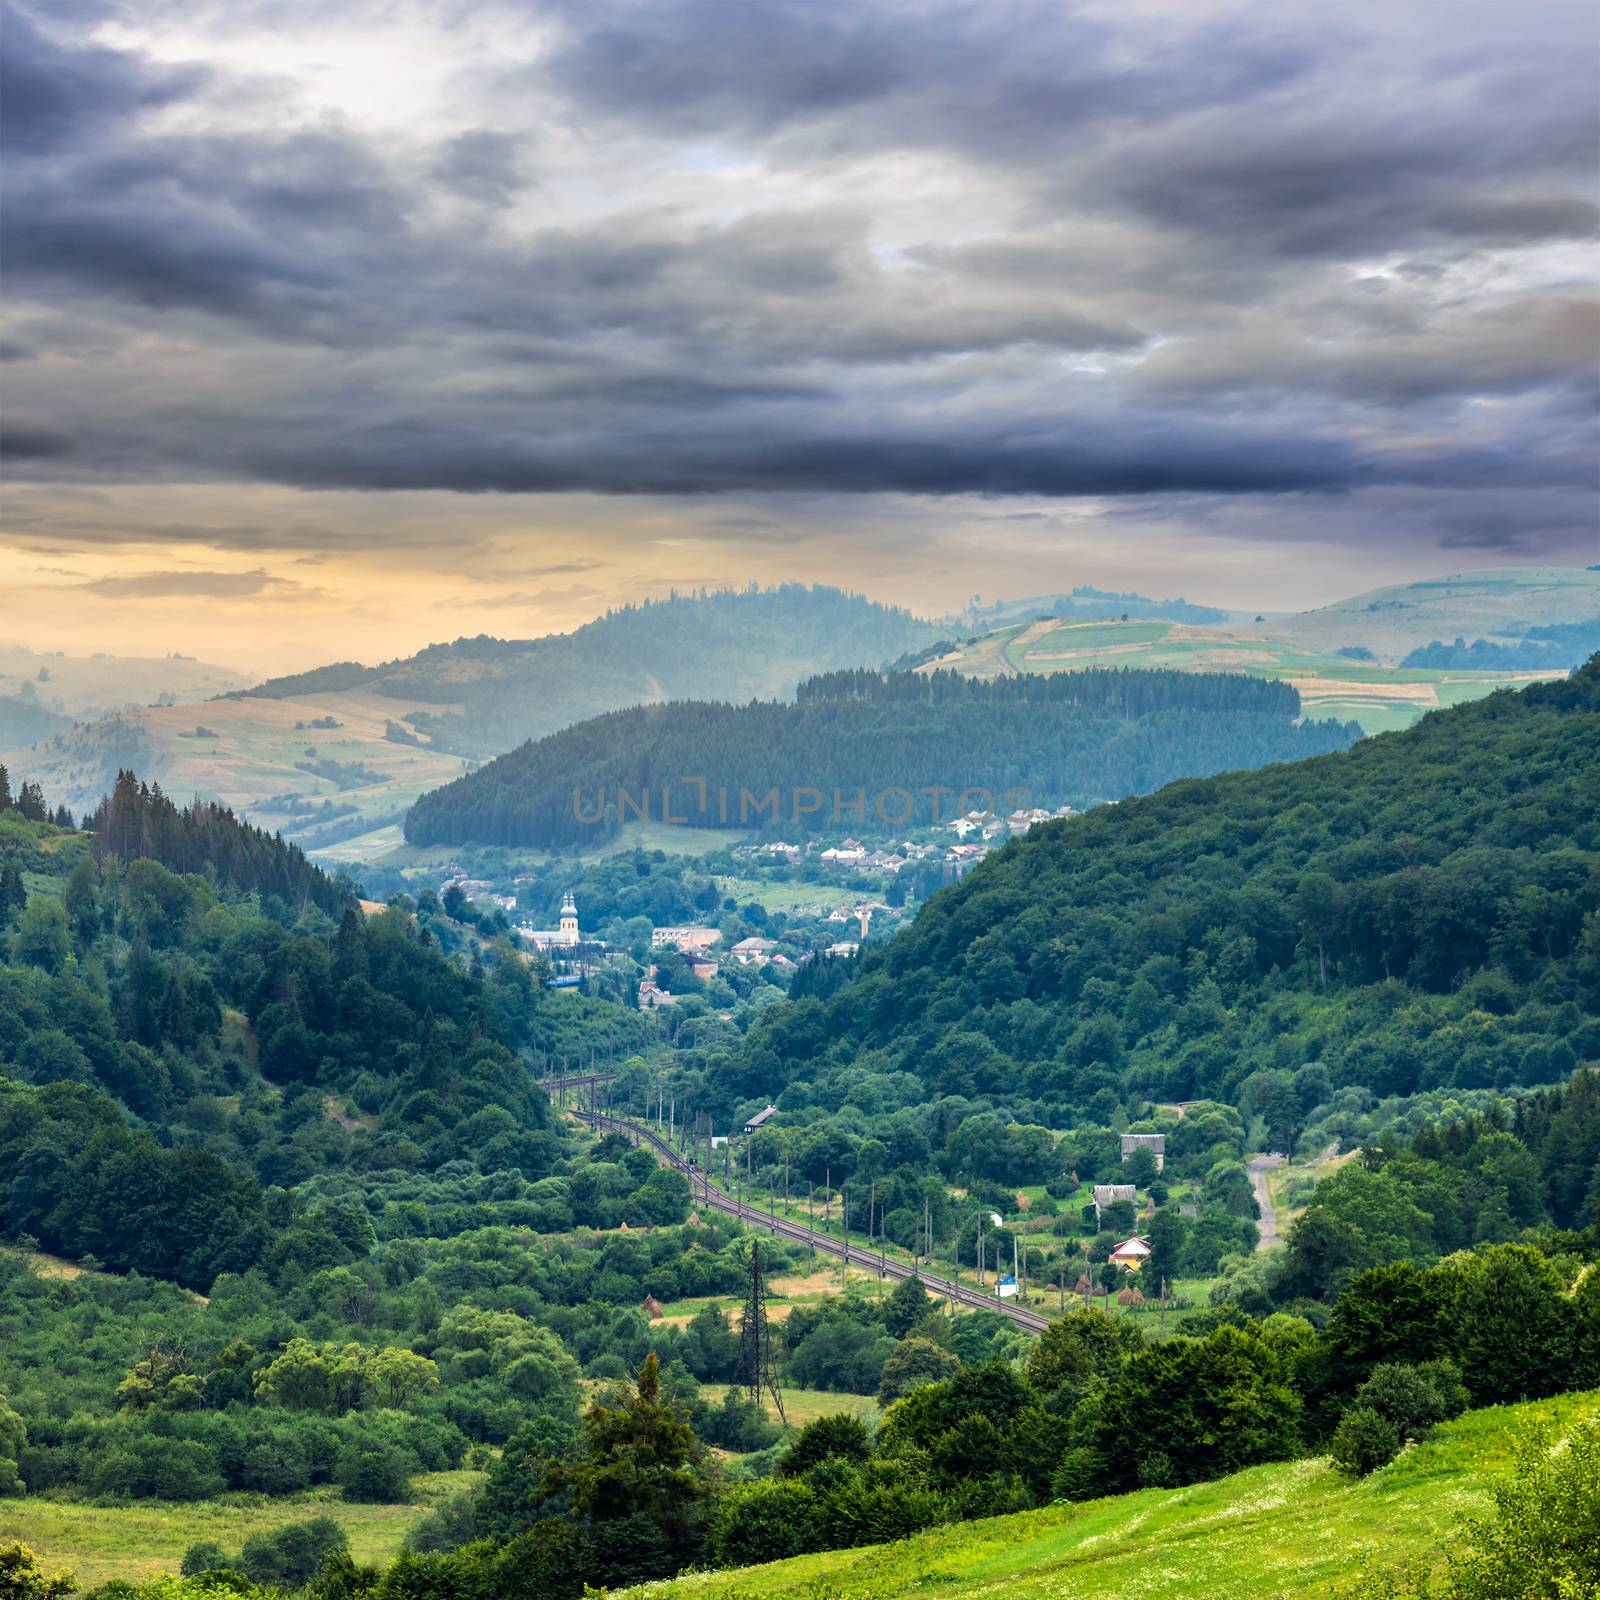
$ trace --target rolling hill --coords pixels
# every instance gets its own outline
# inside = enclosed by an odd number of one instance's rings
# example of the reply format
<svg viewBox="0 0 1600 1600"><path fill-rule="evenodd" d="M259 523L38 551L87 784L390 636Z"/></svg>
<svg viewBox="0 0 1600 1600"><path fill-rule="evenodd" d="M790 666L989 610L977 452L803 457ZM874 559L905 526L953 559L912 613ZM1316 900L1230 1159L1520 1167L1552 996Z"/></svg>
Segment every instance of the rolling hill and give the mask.
<svg viewBox="0 0 1600 1600"><path fill-rule="evenodd" d="M1366 1479L1350 1480L1320 1458L1263 1466L1178 1490L1157 1489L934 1529L890 1544L824 1552L751 1568L697 1574L618 1593L615 1600L884 1600L913 1593L931 1600L961 1600L1005 1596L1009 1600L1123 1600L1281 1600L1282 1596L1330 1597L1368 1565L1392 1569L1424 1559L1452 1536L1461 1519L1489 1509L1491 1483L1510 1466L1512 1443L1520 1429L1541 1424L1558 1439L1600 1412L1600 1393L1587 1392L1547 1401L1468 1412Z"/></svg>
<svg viewBox="0 0 1600 1600"><path fill-rule="evenodd" d="M1384 1093L1552 1082L1600 1055L1599 927L1600 889L1600 657L1574 677L1434 713L1414 727L1308 761L1172 784L1160 792L1031 829L926 904L894 940L865 947L842 988L769 1009L719 1079L730 1101L810 1084L820 1103L838 1104L864 1061L876 1071L916 1073L926 1095L1005 1095L1024 1121L1063 1127L1124 1104L1214 1098L1236 1104L1310 1063L1318 1086Z"/></svg>
<svg viewBox="0 0 1600 1600"><path fill-rule="evenodd" d="M1354 720L1369 734L1408 726L1427 710L1460 703L1498 689L1561 674L1587 657L1600 630L1600 569L1540 568L1465 573L1369 591L1312 611L1254 618L1176 602L1148 602L1138 595L1106 596L1092 590L974 609L961 619L976 636L915 662L920 671L946 668L984 677L1114 665L1244 673L1288 680L1299 690L1308 715Z"/></svg>
<svg viewBox="0 0 1600 1600"><path fill-rule="evenodd" d="M937 639L938 630L908 614L832 588L789 585L774 589L698 593L620 609L568 634L507 641L482 636L430 647L410 657L373 667L344 662L246 688L234 678L211 689L224 698L122 712L2 756L13 770L39 780L52 798L82 810L107 790L119 767L133 767L174 794L212 796L316 850L394 826L417 796L460 775L470 764L583 719L631 705L715 691L733 698L788 695L799 680L818 671L881 663Z"/></svg>
<svg viewBox="0 0 1600 1600"><path fill-rule="evenodd" d="M1533 628L1561 624L1600 623L1600 567L1504 569L1466 572L1364 592L1317 609L1241 626L1239 630L1248 636L1287 641L1316 652L1335 652L1346 646L1366 646L1380 662L1395 664L1411 651L1437 640L1466 639L1505 643L1517 640Z"/></svg>
<svg viewBox="0 0 1600 1600"><path fill-rule="evenodd" d="M665 805L690 828L774 825L795 834L813 828L928 826L962 811L1086 805L1146 791L1178 778L1344 749L1358 734L1353 724L1299 721L1300 701L1289 686L1243 676L1117 671L980 681L954 674L856 672L808 679L793 702L675 702L612 713L527 744L419 801L405 822L412 845L471 842L539 846L597 842L615 831L634 807L663 822ZM858 815L831 811L831 796L864 796ZM936 787L947 798L934 815Z"/></svg>
<svg viewBox="0 0 1600 1600"><path fill-rule="evenodd" d="M248 677L234 670L175 654L162 657L130 657L99 653L88 656L69 656L62 652L35 652L21 647L0 645L0 697L25 699L69 720L87 720L115 711L147 705L196 701L248 685Z"/></svg>
<svg viewBox="0 0 1600 1600"><path fill-rule="evenodd" d="M1152 620L1089 622L1046 618L1010 626L959 645L924 662L916 671L952 670L980 678L1066 672L1116 666L1244 674L1287 681L1298 691L1307 716L1356 721L1368 735L1408 726L1427 711L1477 698L1498 688L1536 681L1552 673L1389 667L1241 630Z"/></svg>

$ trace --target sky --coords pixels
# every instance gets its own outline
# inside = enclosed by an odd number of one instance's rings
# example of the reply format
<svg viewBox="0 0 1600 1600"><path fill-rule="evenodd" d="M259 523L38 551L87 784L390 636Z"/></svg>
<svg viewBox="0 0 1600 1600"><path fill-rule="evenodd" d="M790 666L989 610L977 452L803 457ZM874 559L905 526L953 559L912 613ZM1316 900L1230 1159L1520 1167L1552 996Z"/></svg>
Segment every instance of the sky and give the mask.
<svg viewBox="0 0 1600 1600"><path fill-rule="evenodd" d="M874 0L433 0L56 0L0 7L0 392L4 398L0 636L32 647L192 654L259 671L395 656L462 633L526 636L575 625L616 602L706 584L827 580L934 615L969 601L1095 585L1262 610L1298 609L1391 582L1462 570L1600 561L1595 435L1600 22L1588 0L1281 3Z"/></svg>

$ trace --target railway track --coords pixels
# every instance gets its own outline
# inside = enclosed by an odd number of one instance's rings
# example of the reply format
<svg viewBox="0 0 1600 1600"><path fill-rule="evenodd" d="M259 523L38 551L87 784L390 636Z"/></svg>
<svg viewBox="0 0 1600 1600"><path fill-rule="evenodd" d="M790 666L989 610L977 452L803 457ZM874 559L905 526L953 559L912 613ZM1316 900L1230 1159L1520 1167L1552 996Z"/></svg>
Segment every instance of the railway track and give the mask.
<svg viewBox="0 0 1600 1600"><path fill-rule="evenodd" d="M780 1237L880 1271L882 1275L899 1280L918 1275L930 1292L974 1309L996 1311L1029 1332L1041 1332L1049 1319L1041 1313L864 1249L803 1224L765 1212L712 1186L706 1173L690 1162L660 1136L629 1121L599 1111L569 1108L573 1113L598 1131L618 1133L652 1152L660 1162L686 1175L697 1202ZM585 1080L566 1079L569 1086Z"/></svg>

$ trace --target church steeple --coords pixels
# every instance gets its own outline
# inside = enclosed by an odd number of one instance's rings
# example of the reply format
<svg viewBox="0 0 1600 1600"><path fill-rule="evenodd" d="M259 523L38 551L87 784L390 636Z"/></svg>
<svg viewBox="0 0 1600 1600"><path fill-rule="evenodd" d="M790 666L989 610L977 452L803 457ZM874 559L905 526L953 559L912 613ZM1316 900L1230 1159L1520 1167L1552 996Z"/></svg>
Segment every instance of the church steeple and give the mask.
<svg viewBox="0 0 1600 1600"><path fill-rule="evenodd" d="M564 895L560 911L559 926L560 935L563 942L580 943L580 934L577 910L572 892L568 890Z"/></svg>

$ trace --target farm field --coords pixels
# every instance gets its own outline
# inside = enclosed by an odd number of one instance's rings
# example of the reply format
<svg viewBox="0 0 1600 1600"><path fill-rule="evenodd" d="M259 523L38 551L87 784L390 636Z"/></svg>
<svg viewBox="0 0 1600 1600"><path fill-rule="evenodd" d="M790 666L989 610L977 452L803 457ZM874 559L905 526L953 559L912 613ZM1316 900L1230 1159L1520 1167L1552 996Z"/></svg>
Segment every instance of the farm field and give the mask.
<svg viewBox="0 0 1600 1600"><path fill-rule="evenodd" d="M1363 592L1318 609L1232 625L1239 634L1289 641L1312 650L1331 651L1352 644L1367 645L1381 662L1398 662L1408 651L1437 639L1447 641L1459 636L1510 643L1532 624L1576 623L1600 616L1600 571L1592 568L1499 568L1455 574Z"/></svg>
<svg viewBox="0 0 1600 1600"><path fill-rule="evenodd" d="M403 875L434 879L439 868L452 861L471 868L476 876L508 876L518 870L550 860L554 853L531 847L412 845L406 842L399 824L391 824L354 837L330 847L309 851L319 863L368 862L399 871ZM635 850L661 850L667 853L696 856L746 842L749 833L731 829L693 829L651 821L628 821L614 837L590 850L579 851L576 860L593 861Z"/></svg>
<svg viewBox="0 0 1600 1600"><path fill-rule="evenodd" d="M892 1544L823 1553L736 1571L701 1574L623 1592L631 1600L883 1600L912 1593L934 1600L1005 1596L1009 1600L1123 1600L1274 1600L1328 1596L1369 1562L1387 1567L1418 1559L1450 1536L1461 1518L1488 1506L1487 1485L1506 1466L1517 1430L1531 1423L1543 1423L1558 1439L1578 1423L1600 1414L1600 1391L1468 1413L1364 1480L1351 1481L1318 1458L1258 1467L1215 1481L1172 1491L1159 1489L936 1529Z"/></svg>
<svg viewBox="0 0 1600 1600"><path fill-rule="evenodd" d="M435 1506L479 1482L481 1473L467 1470L421 1474L413 1480L414 1501L404 1505L362 1505L347 1503L331 1493L318 1492L275 1499L258 1495L239 1495L198 1502L139 1502L122 1505L96 1505L36 1496L0 1500L0 1539L18 1539L33 1550L46 1570L68 1569L85 1589L114 1578L130 1580L161 1572L176 1572L186 1548L201 1541L216 1541L232 1554L249 1537L317 1516L330 1516L346 1530L355 1559L369 1564L393 1559L410 1529Z"/></svg>
<svg viewBox="0 0 1600 1600"><path fill-rule="evenodd" d="M981 677L1118 667L1242 673L1291 682L1299 692L1306 717L1356 722L1369 734L1406 727L1427 711L1481 697L1498 688L1524 684L1549 674L1407 669L1354 661L1310 646L1248 635L1243 630L1154 622L1071 622L1048 619L1000 630L922 665L919 672L947 669Z"/></svg>
<svg viewBox="0 0 1600 1600"><path fill-rule="evenodd" d="M81 810L105 793L118 765L133 761L141 775L182 800L196 794L218 799L262 826L313 845L319 833L337 825L340 832L366 818L373 829L398 817L420 794L458 776L466 764L461 757L385 737L388 729L420 706L358 690L280 699L249 697L143 708L83 726L13 754L8 764L41 782L47 793Z"/></svg>

